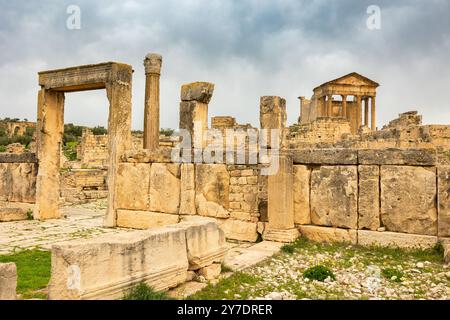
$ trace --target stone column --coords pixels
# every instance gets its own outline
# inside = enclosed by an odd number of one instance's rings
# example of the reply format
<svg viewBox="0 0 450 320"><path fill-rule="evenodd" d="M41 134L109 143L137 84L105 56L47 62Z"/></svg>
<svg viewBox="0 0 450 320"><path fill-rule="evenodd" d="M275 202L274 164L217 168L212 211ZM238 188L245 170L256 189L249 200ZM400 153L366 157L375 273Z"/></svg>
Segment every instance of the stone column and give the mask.
<svg viewBox="0 0 450 320"><path fill-rule="evenodd" d="M330 117L331 118L333 114L332 109L333 111L332 102L332 95L328 95L327 108L328 117Z"/></svg>
<svg viewBox="0 0 450 320"><path fill-rule="evenodd" d="M294 242L299 235L299 233L294 224L293 171L293 161L292 156L285 154L281 154L279 157L279 170L273 175L268 175L268 224L263 235L264 240L268 240L282 242Z"/></svg>
<svg viewBox="0 0 450 320"><path fill-rule="evenodd" d="M194 82L182 86L181 91L180 116L179 128L182 129L188 130L191 136L191 142L193 146L196 140L204 147L203 135L204 131L208 129L208 104L213 94L214 88L214 84L206 82Z"/></svg>
<svg viewBox="0 0 450 320"><path fill-rule="evenodd" d="M369 125L369 97L365 97L364 100L364 125L368 127Z"/></svg>
<svg viewBox="0 0 450 320"><path fill-rule="evenodd" d="M144 149L155 150L159 147L160 117L160 95L159 90L160 74L162 62L162 55L151 53L145 57L144 62L146 79L145 92L144 126Z"/></svg>
<svg viewBox="0 0 450 320"><path fill-rule="evenodd" d="M266 139L268 146L273 147L271 141L271 129L280 130L280 138L279 140L280 144L279 148L283 143L283 133L286 126L287 115L286 112L286 103L285 99L277 96L262 96L260 99L260 129L268 129Z"/></svg>
<svg viewBox="0 0 450 320"><path fill-rule="evenodd" d="M342 117L346 119L347 117L347 95L343 95L341 96L342 98Z"/></svg>
<svg viewBox="0 0 450 320"><path fill-rule="evenodd" d="M376 120L375 103L375 96L371 97L371 130L374 131L376 130Z"/></svg>
<svg viewBox="0 0 450 320"><path fill-rule="evenodd" d="M36 182L36 202L34 210L34 218L39 220L54 219L60 218L61 214L59 209L60 181L60 153L64 127L64 93L55 91L42 89L38 94L37 133L37 155L39 163L38 175Z"/></svg>
<svg viewBox="0 0 450 320"><path fill-rule="evenodd" d="M359 96L359 95L355 97L357 97L356 112L356 134L361 126L362 118L361 112L362 114L362 109L361 96Z"/></svg>
<svg viewBox="0 0 450 320"><path fill-rule="evenodd" d="M117 224L117 205L116 201L117 193L116 179L118 175L118 166L119 160L126 150L131 150L131 115L132 107L131 103L132 91L132 68L128 65L113 65L112 77L106 85L107 98L110 104L109 108L108 131L109 138L108 143L109 156L108 161L108 174L107 178L108 188L108 206L104 222L105 227L115 227Z"/></svg>

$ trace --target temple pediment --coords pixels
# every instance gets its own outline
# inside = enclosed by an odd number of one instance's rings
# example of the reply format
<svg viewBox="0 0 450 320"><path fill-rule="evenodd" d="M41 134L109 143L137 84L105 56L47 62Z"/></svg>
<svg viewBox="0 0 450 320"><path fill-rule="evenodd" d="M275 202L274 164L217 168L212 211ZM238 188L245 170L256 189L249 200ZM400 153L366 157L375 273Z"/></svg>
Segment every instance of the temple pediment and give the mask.
<svg viewBox="0 0 450 320"><path fill-rule="evenodd" d="M323 84L322 86L329 84L339 85L343 85L364 86L369 86L378 87L379 85L378 83L355 72L348 74L339 78L332 80Z"/></svg>

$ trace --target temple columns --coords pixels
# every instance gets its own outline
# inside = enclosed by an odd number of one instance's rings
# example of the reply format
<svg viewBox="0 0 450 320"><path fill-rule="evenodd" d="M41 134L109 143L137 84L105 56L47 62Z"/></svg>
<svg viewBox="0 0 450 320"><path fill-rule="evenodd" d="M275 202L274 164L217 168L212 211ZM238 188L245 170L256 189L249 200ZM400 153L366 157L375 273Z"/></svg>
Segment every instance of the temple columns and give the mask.
<svg viewBox="0 0 450 320"><path fill-rule="evenodd" d="M369 101L370 97L365 97L363 101L364 101L364 125L368 127L369 125Z"/></svg>
<svg viewBox="0 0 450 320"><path fill-rule="evenodd" d="M361 116L362 110L362 100L360 95L356 96L357 100L356 111L356 131L358 131L361 126L362 118L362 114Z"/></svg>
<svg viewBox="0 0 450 320"><path fill-rule="evenodd" d="M341 116L346 119L347 117L347 95L341 95L342 99L342 114Z"/></svg>
<svg viewBox="0 0 450 320"><path fill-rule="evenodd" d="M331 118L333 115L333 109L332 104L333 98L332 100L332 95L328 95L328 116Z"/></svg>
<svg viewBox="0 0 450 320"><path fill-rule="evenodd" d="M161 55L152 53L146 56L144 60L145 72L146 76L145 93L144 127L144 149L155 150L159 147L160 117L160 90L159 86L162 61Z"/></svg>
<svg viewBox="0 0 450 320"><path fill-rule="evenodd" d="M376 130L376 122L375 105L375 96L371 97L371 130L374 131Z"/></svg>

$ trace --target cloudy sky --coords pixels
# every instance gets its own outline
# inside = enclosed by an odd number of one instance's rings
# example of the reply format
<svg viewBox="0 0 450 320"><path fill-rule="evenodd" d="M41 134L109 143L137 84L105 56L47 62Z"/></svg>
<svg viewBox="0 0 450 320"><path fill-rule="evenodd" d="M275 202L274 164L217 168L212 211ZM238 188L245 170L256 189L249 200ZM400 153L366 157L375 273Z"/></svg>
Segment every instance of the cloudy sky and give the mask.
<svg viewBox="0 0 450 320"><path fill-rule="evenodd" d="M131 64L135 71L133 81L133 129L142 129L144 96L144 72L142 61L147 52L157 52L163 54L163 66L161 78L161 127L178 127L179 89L184 82L205 81L216 83L216 88L209 109L209 115L233 115L241 123L259 124L259 97L263 95L278 95L287 99L288 123L293 123L299 115L298 95L310 96L315 86L350 72L356 71L380 83L377 102L378 109L377 126L382 125L404 111L417 110L423 115L425 123L450 123L450 0L400 0L394 1L326 0L236 0L120 1L0 0L0 117L16 117L36 120L37 71L107 61L117 61ZM66 94L65 121L86 125L107 125L108 103L104 91ZM378 5L381 10L381 30L371 30L366 26L368 5ZM81 30L71 30L66 27L68 5L77 5L81 10Z"/></svg>

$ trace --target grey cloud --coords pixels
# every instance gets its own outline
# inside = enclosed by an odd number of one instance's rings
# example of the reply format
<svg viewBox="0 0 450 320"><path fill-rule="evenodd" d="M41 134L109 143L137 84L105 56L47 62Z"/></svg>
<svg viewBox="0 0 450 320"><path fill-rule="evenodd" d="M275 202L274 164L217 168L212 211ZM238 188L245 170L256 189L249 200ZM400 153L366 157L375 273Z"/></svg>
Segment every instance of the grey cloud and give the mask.
<svg viewBox="0 0 450 320"><path fill-rule="evenodd" d="M450 83L449 55L450 43L450 2L444 0L354 1L297 1L293 0L275 1L262 0L234 1L197 0L181 1L4 1L0 1L0 71L3 76L0 82L0 117L11 116L35 118L37 82L36 73L44 69L111 60L132 64L135 70L133 87L133 127L142 128L144 79L142 61L146 52L161 52L164 57L161 90L161 125L167 127L177 127L179 88L183 82L202 80L216 82L216 91L209 110L211 115L228 114L236 116L239 122L249 122L258 126L258 111L259 95L280 94L287 99L289 122L294 122L298 116L298 95L310 95L313 87L325 81L353 71L357 71L381 83L378 100L378 126L382 125L400 112L416 108L423 114L426 122L450 122L448 100L443 93ZM102 93L68 95L66 120L85 124L106 123L106 101ZM69 4L78 4L82 11L82 29L74 31L65 29L66 9ZM382 11L382 30L372 32L366 28L366 8L372 4L379 5ZM85 115L96 110L90 117Z"/></svg>

